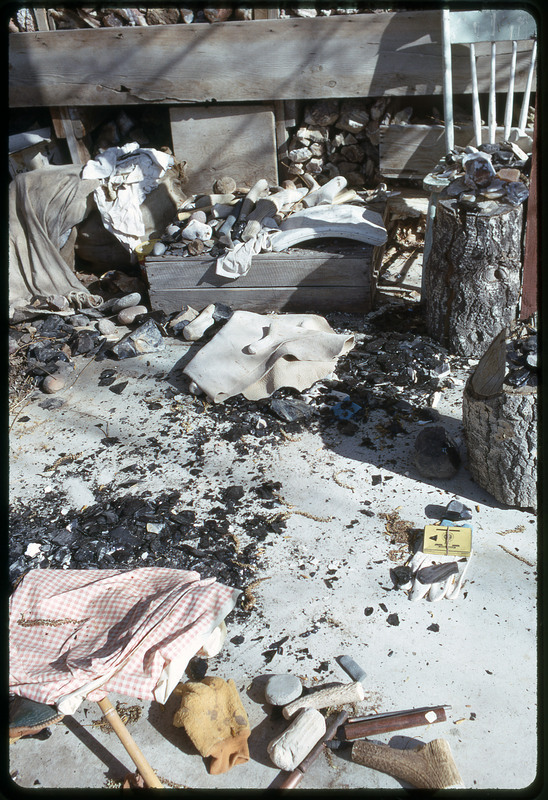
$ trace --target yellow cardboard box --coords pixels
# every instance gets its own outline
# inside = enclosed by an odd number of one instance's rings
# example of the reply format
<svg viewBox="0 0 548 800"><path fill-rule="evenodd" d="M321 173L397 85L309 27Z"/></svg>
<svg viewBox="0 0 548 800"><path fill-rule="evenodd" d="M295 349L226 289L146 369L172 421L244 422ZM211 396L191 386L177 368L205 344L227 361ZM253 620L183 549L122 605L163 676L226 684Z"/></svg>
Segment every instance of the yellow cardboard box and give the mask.
<svg viewBox="0 0 548 800"><path fill-rule="evenodd" d="M470 556L472 544L472 529L462 526L427 525L424 530L423 543L423 552L432 555L451 555L457 557L466 557Z"/></svg>

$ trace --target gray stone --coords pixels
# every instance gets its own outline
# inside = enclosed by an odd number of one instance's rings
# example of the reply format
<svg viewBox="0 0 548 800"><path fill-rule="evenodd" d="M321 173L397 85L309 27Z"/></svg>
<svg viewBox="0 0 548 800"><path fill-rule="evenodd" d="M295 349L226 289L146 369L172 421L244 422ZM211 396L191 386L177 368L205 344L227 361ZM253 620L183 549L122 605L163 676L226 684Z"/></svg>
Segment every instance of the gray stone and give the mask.
<svg viewBox="0 0 548 800"><path fill-rule="evenodd" d="M122 359L163 350L165 346L161 332L156 324L153 320L149 320L138 328L125 336L113 346L111 351L118 359Z"/></svg>
<svg viewBox="0 0 548 800"><path fill-rule="evenodd" d="M445 516L450 520L455 521L472 519L472 510L457 500L451 500L447 505L445 509Z"/></svg>
<svg viewBox="0 0 548 800"><path fill-rule="evenodd" d="M298 677L290 674L277 674L270 677L265 686L265 698L268 703L280 706L285 705L300 697L302 693L303 689L302 683Z"/></svg>
<svg viewBox="0 0 548 800"><path fill-rule="evenodd" d="M74 327L84 327L90 324L90 318L84 314L76 314L70 317L66 320Z"/></svg>
<svg viewBox="0 0 548 800"><path fill-rule="evenodd" d="M117 332L117 327L115 323L108 319L102 319L97 322L97 329L101 334L106 336L114 334Z"/></svg>
<svg viewBox="0 0 548 800"><path fill-rule="evenodd" d="M346 655L342 655L337 658L340 665L354 681L362 682L366 675L365 671L356 663L354 659Z"/></svg>
<svg viewBox="0 0 548 800"><path fill-rule="evenodd" d="M460 466L461 460L457 444L441 425L426 428L420 432L415 441L414 452L414 463L420 473L425 477L440 479L450 479L456 474Z"/></svg>
<svg viewBox="0 0 548 800"><path fill-rule="evenodd" d="M135 306L139 304L141 300L141 296L138 292L134 292L117 299L112 303L111 310L113 313L117 313L123 309L129 308Z"/></svg>

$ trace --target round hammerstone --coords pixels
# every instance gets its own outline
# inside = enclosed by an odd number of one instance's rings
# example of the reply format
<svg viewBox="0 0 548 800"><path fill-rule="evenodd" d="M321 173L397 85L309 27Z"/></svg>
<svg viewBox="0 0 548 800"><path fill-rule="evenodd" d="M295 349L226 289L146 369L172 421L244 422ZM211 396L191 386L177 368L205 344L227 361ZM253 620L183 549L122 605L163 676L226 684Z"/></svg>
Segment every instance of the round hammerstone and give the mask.
<svg viewBox="0 0 548 800"><path fill-rule="evenodd" d="M42 388L45 393L55 393L61 390L65 387L66 382L64 376L60 374L52 374L45 377L42 384Z"/></svg>
<svg viewBox="0 0 548 800"><path fill-rule="evenodd" d="M102 319L97 322L97 328L99 332L103 335L110 335L116 333L117 327L114 322L108 319Z"/></svg>
<svg viewBox="0 0 548 800"><path fill-rule="evenodd" d="M234 192L237 187L236 181L232 177L228 176L224 176L217 179L214 183L213 188L213 192L221 194L229 194Z"/></svg>
<svg viewBox="0 0 548 800"><path fill-rule="evenodd" d="M165 244L162 242L158 241L154 243L152 250L153 255L161 256L162 255L166 252L167 248Z"/></svg>
<svg viewBox="0 0 548 800"><path fill-rule="evenodd" d="M118 323L125 325L131 324L135 319L135 318L141 314L147 314L147 308L142 305L136 305L131 307L123 309L119 312L117 319Z"/></svg>
<svg viewBox="0 0 548 800"><path fill-rule="evenodd" d="M207 222L207 216L204 210L198 209L190 215L189 220L194 220L204 224L208 223Z"/></svg>
<svg viewBox="0 0 548 800"><path fill-rule="evenodd" d="M279 674L277 675L272 675L268 680L265 686L265 698L268 703L278 706L286 705L301 696L303 689L302 683L298 677L290 674Z"/></svg>

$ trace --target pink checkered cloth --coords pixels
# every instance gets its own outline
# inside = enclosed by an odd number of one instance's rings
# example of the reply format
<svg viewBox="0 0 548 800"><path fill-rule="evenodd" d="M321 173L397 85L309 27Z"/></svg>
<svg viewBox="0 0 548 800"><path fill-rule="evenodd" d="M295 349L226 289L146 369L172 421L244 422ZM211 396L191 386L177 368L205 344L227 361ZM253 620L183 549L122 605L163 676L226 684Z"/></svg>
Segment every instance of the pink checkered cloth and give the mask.
<svg viewBox="0 0 548 800"><path fill-rule="evenodd" d="M10 691L33 700L57 706L63 713L72 713L84 698L97 701L105 697L109 691L141 699L156 699L164 703L180 678L190 658L195 655L236 604L238 590L219 584L215 578L200 580L199 573L166 568L140 568L133 570L33 570L26 574L10 598L9 609L10 640L9 645Z"/></svg>

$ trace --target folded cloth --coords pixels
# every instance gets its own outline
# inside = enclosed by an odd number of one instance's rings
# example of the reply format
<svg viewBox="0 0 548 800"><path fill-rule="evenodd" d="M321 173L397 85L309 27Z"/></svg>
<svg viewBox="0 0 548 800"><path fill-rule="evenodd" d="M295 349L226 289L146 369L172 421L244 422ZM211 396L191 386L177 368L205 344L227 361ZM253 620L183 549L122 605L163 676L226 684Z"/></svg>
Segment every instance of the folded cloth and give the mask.
<svg viewBox="0 0 548 800"><path fill-rule="evenodd" d="M235 279L244 275L248 272L251 266L253 255L257 254L261 252L271 250L269 233L266 231L260 231L257 235L244 242L237 242L234 247L228 250L216 260L216 274L223 277Z"/></svg>
<svg viewBox="0 0 548 800"><path fill-rule="evenodd" d="M350 350L354 344L353 336L335 333L324 318L316 315L289 314L285 315L264 315L237 310L223 327L196 355L184 369L184 373L204 391L213 402L221 402L241 392L247 399L256 400L269 396L277 389L284 386L303 390L330 374L335 367L337 358Z"/></svg>
<svg viewBox="0 0 548 800"><path fill-rule="evenodd" d="M189 661L205 644L235 605L239 591L215 582L214 578L200 580L198 573L166 568L141 568L133 570L34 570L26 574L17 586L9 601L9 688L12 693L51 705L64 714L73 714L85 697L96 702L112 691L141 699L154 699L163 704L180 680Z"/></svg>
<svg viewBox="0 0 548 800"><path fill-rule="evenodd" d="M98 180L82 181L80 177L81 165L69 165L37 170L16 175L9 188L9 302L12 309L26 307L36 299L54 295L76 297L80 306L99 304L103 299L91 294L77 277L70 265L63 258L60 251L72 228L82 222L94 207L93 193L99 184Z"/></svg>
<svg viewBox="0 0 548 800"><path fill-rule="evenodd" d="M211 757L209 768L210 774L218 774L226 772L234 766L247 762L249 758L248 740L250 733L248 718L233 680L226 681L216 676L208 676L200 682L187 682L180 687L181 699L181 706L174 716L173 723L176 727L184 727L189 737L202 757Z"/></svg>
<svg viewBox="0 0 548 800"><path fill-rule="evenodd" d="M104 226L130 251L134 250L145 235L145 226L141 211L141 206L147 194L157 187L160 180L173 162L173 157L164 152L149 148L140 148L137 142L109 148L87 163L82 170L81 177L85 180L101 181L94 192L95 201L101 214Z"/></svg>

